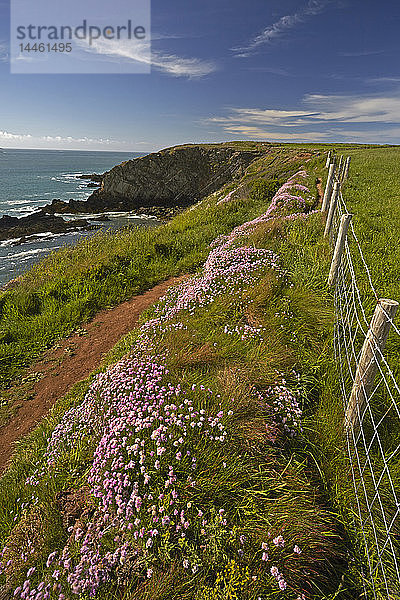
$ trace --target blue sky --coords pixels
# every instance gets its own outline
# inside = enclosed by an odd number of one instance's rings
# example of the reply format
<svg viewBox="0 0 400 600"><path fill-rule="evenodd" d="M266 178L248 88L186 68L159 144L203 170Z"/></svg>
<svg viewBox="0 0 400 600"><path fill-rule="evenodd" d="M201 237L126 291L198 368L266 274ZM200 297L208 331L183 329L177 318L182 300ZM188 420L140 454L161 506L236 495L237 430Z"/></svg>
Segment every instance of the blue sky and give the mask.
<svg viewBox="0 0 400 600"><path fill-rule="evenodd" d="M10 75L8 60L9 18L9 1L0 0L0 147L148 151L185 142L241 140L382 143L400 143L400 77L399 62L400 1L392 0L281 0L152 0L152 74L111 75Z"/></svg>

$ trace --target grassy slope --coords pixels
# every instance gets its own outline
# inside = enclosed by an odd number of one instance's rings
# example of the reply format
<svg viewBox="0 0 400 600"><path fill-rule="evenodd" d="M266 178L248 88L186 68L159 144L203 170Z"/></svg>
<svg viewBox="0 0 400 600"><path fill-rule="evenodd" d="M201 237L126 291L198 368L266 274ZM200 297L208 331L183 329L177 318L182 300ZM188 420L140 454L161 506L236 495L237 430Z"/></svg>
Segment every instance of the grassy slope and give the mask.
<svg viewBox="0 0 400 600"><path fill-rule="evenodd" d="M325 283L330 251L321 240L321 225L317 216L306 221L260 228L249 242L259 247L267 247L279 252L292 282L288 285L271 286L270 277L264 274L248 299L252 306L250 320L266 329L269 349L266 355L256 343L232 344L232 337L223 340L217 332L220 324L249 322L249 315L227 298L189 323L194 335L191 347L179 331L162 342L173 349L185 348L170 365L172 381L196 382L220 391L225 404L234 393L240 408L239 431L225 457L231 467L230 480L237 483L246 508L238 523L248 523L249 530L256 514L260 522L274 528L274 534L284 529L290 541L300 539L299 521L314 545L319 574L309 578L313 597L355 598L357 593L347 577L342 584L344 541L337 524L324 506L321 479L313 465L315 458L320 462L324 481L334 503L343 509L341 518L351 533L352 523L345 511L352 493L345 474L346 466L340 434L340 402L335 395L330 342L332 317L329 310L331 299ZM356 227L377 278L381 275L382 295L400 298L393 276L396 263L395 252L389 254L376 231L387 231L398 216L395 209L398 198L394 167L398 154L397 149L351 149L353 160L353 176L346 192L349 205L359 218ZM304 425L306 439L301 438L298 443L280 443L275 451L258 436L258 421L266 417L245 404L244 399L249 396L248 381L264 387L273 380L271 369L290 371L294 366L300 374L305 414ZM201 206L189 215L182 215L166 226L182 237L190 224L185 250L192 250L183 267L194 269L207 255L207 244L217 234L262 211L263 203L256 199L249 214L248 203L238 199L226 211L211 207L204 213ZM80 402L87 387L87 382L58 403L50 418L22 444L12 467L1 483L8 497L2 517L4 540L12 528L17 497L25 497L24 480L44 451L45 441L67 407ZM60 490L81 485L84 479L86 463L81 454L74 452L67 457L63 468L51 477L39 495L40 517L44 524L41 554L54 547L56 536L65 537L54 499ZM139 591L126 590L126 598L194 597L180 566L176 565L164 577L157 593L151 584L143 584ZM221 574L225 587L230 580L244 579L242 597L274 597L278 592L268 582L264 588L250 587L237 559L230 572ZM168 254L163 247L162 258L150 254L146 259L157 265L145 286L163 276L173 272L179 250L168 265ZM113 362L124 354L134 340L134 336L120 343L108 361ZM221 505L237 507L237 500L230 489L225 488ZM78 254L68 276L81 276L82 253ZM38 267L42 277L38 290L49 284L49 260L45 267ZM270 490L263 506L254 505L258 490ZM381 210L380 196L391 198L392 213ZM26 282L26 293L36 293L37 275ZM328 534L325 557L321 551L319 537L322 531ZM193 224L203 235L198 245L193 248ZM329 573L330 565L335 565L330 588L323 576ZM313 554L308 551L301 556L306 563L313 560ZM209 582L203 579L203 597L207 597ZM382 256L390 260L382 276ZM115 249L115 239L100 242ZM126 249L126 236L116 254ZM382 183L382 163L388 171ZM55 260L50 270L57 273L58 265ZM320 395L323 401L315 414L316 405ZM264 168L261 161L256 168L262 175ZM292 582L300 581L294 570ZM368 246L372 230L374 245ZM218 560L219 570L227 562ZM221 217L216 231L215 217ZM194 578L197 589L201 579ZM375 211L375 217L372 222L369 215ZM217 495L217 488L213 488L213 497ZM181 245L174 235L174 244ZM195 400L202 407L201 397ZM248 475L243 479L243 467ZM109 260L108 248L104 255Z"/></svg>
<svg viewBox="0 0 400 600"><path fill-rule="evenodd" d="M120 302L151 287L156 283L173 275L193 271L205 259L208 243L218 235L227 232L240 223L261 213L267 206L267 200L258 194L250 206L247 202L237 202L233 210L216 211L212 208L206 212L187 212L160 228L148 230L144 229L127 231L116 234L100 234L89 240L84 240L75 247L56 252L26 274L18 288L0 295L0 389L5 387L21 375L22 369L60 337L65 337L100 309ZM296 150L272 149L262 162L271 177L284 178L299 164L295 158ZM258 162L248 169L247 183L251 184L251 179L258 176Z"/></svg>
<svg viewBox="0 0 400 600"><path fill-rule="evenodd" d="M190 436L188 446L198 457L197 483L190 494L185 483L189 474L183 465L178 484L186 502L202 509L208 520L205 534L197 531L195 522L186 546L171 539L169 549L161 545L155 554L156 562L147 556L145 567L156 569L156 576L148 582L142 577L143 566L129 578L129 586L120 585L116 597L181 598L272 598L283 593L269 571L272 565L284 572L288 586L285 597L295 598L304 591L320 598L337 589L345 564L345 551L338 524L324 502L317 473L298 444L291 442L280 425L273 425L272 410L256 393L268 394L268 387L286 378L286 385L304 404L305 411L311 410L306 393L311 365L316 366L324 347L332 317L326 302L306 289L299 274L289 277L264 266L251 286L233 284L234 289L222 290L211 304L182 316L186 329L179 329L156 335L154 353L159 357L169 348L168 382L188 389L195 408L213 414L217 410L223 410L229 444L220 445ZM47 439L67 408L81 403L87 383L60 401L48 419L22 443L11 468L2 480L5 501L2 507L2 537L7 546L5 559L14 561L6 573L7 583L14 586L32 563L39 569L32 579L48 571L43 563L48 553L65 545L68 535L62 522L59 497L62 490L84 490L91 455L99 439L84 436L83 443L63 444L63 457L55 470L51 469L38 486L26 486L25 481L43 461ZM322 281L323 267L310 264L316 250L319 257L327 253L324 243L319 240L321 226L316 214L306 222L274 222L256 228L249 238L239 240L240 244L286 252L286 259L292 263L301 257L303 267L315 281ZM218 206L216 196L192 211L190 217L195 223L199 214L234 214L244 203L244 189L228 203ZM139 335L135 333L121 343L109 359L112 363L125 353ZM241 335L225 333L225 326L233 331L236 326L256 328L255 337L241 339ZM200 562L201 569L188 578L181 559ZM35 549L21 570L21 549L29 540ZM222 509L229 524L227 532L220 518L212 513L218 508ZM102 593L109 598L116 585L115 575L111 586L102 587ZM280 536L285 537L285 549L277 548L271 540ZM258 185L253 194L256 206L265 189ZM195 540L205 536L205 549L199 558L199 548ZM262 544L268 544L269 560L263 560ZM302 548L302 554L298 556L292 551L296 543ZM311 253L300 250L307 238ZM211 397L200 390L201 386L214 391ZM153 473L153 489L157 489L157 473ZM314 190L314 171L310 177L310 186ZM257 172L262 173L266 165L258 165ZM300 346L305 351L298 356Z"/></svg>

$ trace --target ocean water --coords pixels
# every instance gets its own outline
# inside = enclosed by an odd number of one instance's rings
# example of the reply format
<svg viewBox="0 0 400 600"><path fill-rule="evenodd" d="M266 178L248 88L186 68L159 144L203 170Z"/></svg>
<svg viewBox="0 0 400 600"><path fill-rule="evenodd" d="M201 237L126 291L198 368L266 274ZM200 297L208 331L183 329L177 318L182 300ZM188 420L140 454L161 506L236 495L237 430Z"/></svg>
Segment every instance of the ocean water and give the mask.
<svg viewBox="0 0 400 600"><path fill-rule="evenodd" d="M94 190L86 186L90 181L77 179L78 174L103 173L119 163L143 155L138 153L41 150L30 150L0 149L0 217L4 214L20 217L30 214L56 198L67 201L71 198L84 201ZM82 231L69 234L55 234L47 233L31 236L26 243L18 244L18 240L8 240L0 243L0 286L19 275L53 250L75 242L83 236L93 235L94 231ZM111 221L100 225L102 229L117 228L129 224L148 226L157 225L157 220L126 213L109 213ZM82 215L89 220L90 216Z"/></svg>

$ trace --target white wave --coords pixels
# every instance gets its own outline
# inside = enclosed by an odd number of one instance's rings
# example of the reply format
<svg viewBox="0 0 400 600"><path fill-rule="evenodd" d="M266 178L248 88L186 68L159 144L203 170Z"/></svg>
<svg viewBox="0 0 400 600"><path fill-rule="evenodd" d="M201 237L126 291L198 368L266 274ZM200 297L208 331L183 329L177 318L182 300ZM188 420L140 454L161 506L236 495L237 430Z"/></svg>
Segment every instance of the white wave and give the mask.
<svg viewBox="0 0 400 600"><path fill-rule="evenodd" d="M19 242L21 238L15 238L6 240L0 242L0 247L5 247L14 245Z"/></svg>
<svg viewBox="0 0 400 600"><path fill-rule="evenodd" d="M60 216L68 220L75 220L84 218L89 220L93 219L98 218L104 215L110 218L139 218L143 215L137 215L129 211L112 212L104 211L106 212L94 213L55 213L55 216Z"/></svg>
<svg viewBox="0 0 400 600"><path fill-rule="evenodd" d="M131 219L141 219L145 220L152 219L157 219L157 217L153 215L142 214L140 215L131 215L126 218Z"/></svg>
<svg viewBox="0 0 400 600"><path fill-rule="evenodd" d="M4 203L5 206L9 206L11 207L15 205L21 205L28 204L29 202L29 200L24 200L20 199L22 200L11 200ZM27 198L32 198L40 195L30 195L32 196L27 196Z"/></svg>
<svg viewBox="0 0 400 600"><path fill-rule="evenodd" d="M80 172L76 172L78 173L60 173L60 174L56 176L52 176L51 179L53 181L58 181L67 182L65 181L66 179L68 183L72 181L76 181L77 183L79 182L78 177L84 175L84 173ZM88 178L88 180L81 180L83 181L87 181L91 178Z"/></svg>
<svg viewBox="0 0 400 600"><path fill-rule="evenodd" d="M59 248L60 247L53 248L49 248L45 247L47 248L39 248L25 251L16 253L9 253L7 257L8 258L12 260L18 258L20 261L24 261L28 260L36 255L51 251L52 250Z"/></svg>

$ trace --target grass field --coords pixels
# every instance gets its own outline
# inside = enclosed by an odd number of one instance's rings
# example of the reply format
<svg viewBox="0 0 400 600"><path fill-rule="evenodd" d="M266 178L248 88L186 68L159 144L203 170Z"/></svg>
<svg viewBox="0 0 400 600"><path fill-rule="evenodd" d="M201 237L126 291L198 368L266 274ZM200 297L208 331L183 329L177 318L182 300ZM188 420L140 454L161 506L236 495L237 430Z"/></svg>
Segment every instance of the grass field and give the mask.
<svg viewBox="0 0 400 600"><path fill-rule="evenodd" d="M374 421L379 424L378 437L373 434L371 417L365 418L363 438L358 444L359 464L355 469L355 479L359 487L358 499L354 494L350 464L347 458L347 450L343 442L343 411L341 394L338 383L337 364L327 371L327 380L321 391L320 405L316 417L316 442L319 448L325 448L320 454L320 461L333 495L341 511L342 517L364 562L365 586L371 597L394 598L400 594L399 578L396 572L393 555L399 552L398 538L400 531L398 520L395 516L397 511L396 498L400 490L400 463L397 449L399 444L399 421L390 398L388 389L377 376L371 409ZM389 147L364 150L352 147L345 152L352 158L351 177L344 187L343 195L349 211L353 214L353 226L369 268L373 285L379 298L400 299L400 280L398 274L399 252L399 212L400 202L397 169L400 153L398 148ZM367 321L371 320L377 301L372 289L355 240L350 236L349 241L361 303L357 302L359 318L363 321L361 305L365 312ZM397 332L391 331L385 351L385 357L396 381L400 381L400 340ZM398 393L393 385L394 402L399 406ZM368 560L374 570L374 577L369 576ZM383 548L383 558L373 549L377 547ZM367 541L369 558L365 552L363 535ZM387 523L391 523L389 537L387 533ZM359 349L363 339L356 338ZM363 475L362 480L358 472L362 467ZM369 497L370 509L364 496ZM363 516L361 520L358 516L358 510Z"/></svg>
<svg viewBox="0 0 400 600"><path fill-rule="evenodd" d="M288 160L300 151L320 148L294 145L276 148L277 156L255 162L242 182L235 182L155 232L126 232L116 236L103 236L50 258L27 275L20 289L3 295L3 384L22 374L22 367L58 337L70 332L102 306L114 304L172 274L193 272L192 279L144 314L142 327L123 339L109 355L100 370L60 400L38 429L20 443L12 464L0 482L1 505L0 527L3 592L23 598L71 598L178 599L353 599L362 597L357 533L350 508L354 502L341 423L343 418L332 349L333 299L326 282L331 251L322 236L323 226L320 214L315 213L315 176L325 176L323 155L305 164L309 177L295 179L311 191L289 187L292 197L279 196L266 219L235 231L234 227L265 213L278 186L300 167L298 160ZM383 296L398 299L400 283L396 274L399 194L396 178L397 148L349 147L353 168L344 193L376 285ZM400 350L392 339L388 349L394 364ZM366 308L372 302L365 292Z"/></svg>

